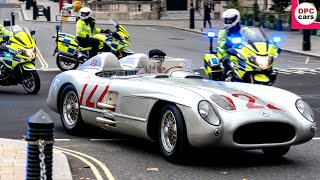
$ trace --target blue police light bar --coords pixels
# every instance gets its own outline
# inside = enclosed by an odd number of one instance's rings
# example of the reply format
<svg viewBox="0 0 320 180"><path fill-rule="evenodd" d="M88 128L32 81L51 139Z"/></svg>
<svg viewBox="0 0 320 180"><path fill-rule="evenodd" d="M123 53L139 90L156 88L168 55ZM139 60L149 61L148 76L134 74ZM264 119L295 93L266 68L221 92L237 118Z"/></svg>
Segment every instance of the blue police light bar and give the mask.
<svg viewBox="0 0 320 180"><path fill-rule="evenodd" d="M60 26L58 25L56 25L56 30L60 30Z"/></svg>
<svg viewBox="0 0 320 180"><path fill-rule="evenodd" d="M211 38L215 37L216 33L215 35L215 32L208 32L207 34L209 38Z"/></svg>
<svg viewBox="0 0 320 180"><path fill-rule="evenodd" d="M237 44L241 43L242 39L239 37L234 37L236 38L232 38L231 41L233 44Z"/></svg>
<svg viewBox="0 0 320 180"><path fill-rule="evenodd" d="M281 37L277 37L277 36L273 38L273 41L276 43L282 42L280 41L282 40Z"/></svg>

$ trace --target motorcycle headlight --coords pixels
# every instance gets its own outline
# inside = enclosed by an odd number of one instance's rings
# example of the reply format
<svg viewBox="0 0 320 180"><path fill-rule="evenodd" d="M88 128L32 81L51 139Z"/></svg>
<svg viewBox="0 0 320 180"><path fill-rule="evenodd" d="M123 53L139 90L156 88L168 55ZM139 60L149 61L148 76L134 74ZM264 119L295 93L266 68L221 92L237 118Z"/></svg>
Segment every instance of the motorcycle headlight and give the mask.
<svg viewBox="0 0 320 180"><path fill-rule="evenodd" d="M26 49L26 52L29 58L30 57L32 59L34 59L36 56L36 50L34 47L30 49Z"/></svg>
<svg viewBox="0 0 320 180"><path fill-rule="evenodd" d="M299 112L308 120L311 122L314 122L314 115L313 111L309 105L309 104L302 100L303 99L298 99L296 102L296 107Z"/></svg>
<svg viewBox="0 0 320 180"><path fill-rule="evenodd" d="M198 111L201 117L210 124L217 126L220 125L220 120L217 114L214 110L211 105L208 101L202 100L204 101L200 101L198 105Z"/></svg>
<svg viewBox="0 0 320 180"><path fill-rule="evenodd" d="M262 69L267 69L269 66L269 56L256 56L256 60L255 61L258 66Z"/></svg>
<svg viewBox="0 0 320 180"><path fill-rule="evenodd" d="M18 53L22 55L23 56L28 56L27 53L27 51L23 49L18 49Z"/></svg>

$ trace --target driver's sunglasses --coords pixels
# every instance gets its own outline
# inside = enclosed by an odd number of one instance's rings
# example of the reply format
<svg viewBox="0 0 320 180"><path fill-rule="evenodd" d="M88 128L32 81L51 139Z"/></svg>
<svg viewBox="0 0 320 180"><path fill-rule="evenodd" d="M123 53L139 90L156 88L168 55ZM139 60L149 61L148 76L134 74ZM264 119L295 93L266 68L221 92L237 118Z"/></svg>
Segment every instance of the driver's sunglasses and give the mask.
<svg viewBox="0 0 320 180"><path fill-rule="evenodd" d="M163 62L165 59L165 57L163 56L153 56L152 59L155 60Z"/></svg>

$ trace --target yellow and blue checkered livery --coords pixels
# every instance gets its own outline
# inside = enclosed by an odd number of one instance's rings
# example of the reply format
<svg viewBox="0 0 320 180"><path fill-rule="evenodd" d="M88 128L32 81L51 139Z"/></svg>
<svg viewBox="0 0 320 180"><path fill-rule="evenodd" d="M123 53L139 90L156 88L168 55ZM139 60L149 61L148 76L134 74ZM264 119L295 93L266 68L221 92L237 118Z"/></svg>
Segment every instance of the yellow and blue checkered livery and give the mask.
<svg viewBox="0 0 320 180"><path fill-rule="evenodd" d="M62 52L66 53L71 54L73 55L76 51L79 46L78 42L76 41L76 37L72 35L64 33L59 33L59 36L57 44L58 48L59 51Z"/></svg>

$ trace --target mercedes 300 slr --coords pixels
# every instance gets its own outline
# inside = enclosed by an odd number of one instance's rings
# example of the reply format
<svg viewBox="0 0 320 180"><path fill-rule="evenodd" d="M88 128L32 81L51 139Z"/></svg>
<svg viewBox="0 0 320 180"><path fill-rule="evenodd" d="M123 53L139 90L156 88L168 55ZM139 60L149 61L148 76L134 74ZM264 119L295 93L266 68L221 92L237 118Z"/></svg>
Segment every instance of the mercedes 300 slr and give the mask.
<svg viewBox="0 0 320 180"><path fill-rule="evenodd" d="M86 124L94 125L110 131L147 139L159 143L161 151L170 162L179 161L184 153L187 147L207 148L260 149L267 155L279 157L285 155L291 146L307 142L315 136L316 126L312 109L301 97L286 90L268 86L233 82L222 82L207 80L193 72L191 61L183 59L166 59L163 64L166 68L166 73L151 74L135 74L139 69L148 65L148 57L143 54L134 54L119 61L112 53L102 53L86 61L79 69L60 73L53 79L47 99L48 106L60 115L63 126L67 133L75 134Z"/></svg>

